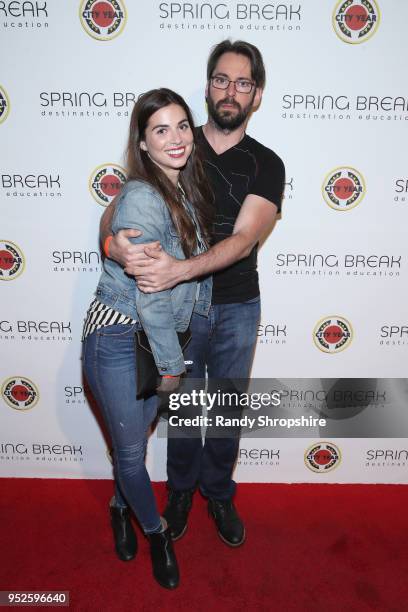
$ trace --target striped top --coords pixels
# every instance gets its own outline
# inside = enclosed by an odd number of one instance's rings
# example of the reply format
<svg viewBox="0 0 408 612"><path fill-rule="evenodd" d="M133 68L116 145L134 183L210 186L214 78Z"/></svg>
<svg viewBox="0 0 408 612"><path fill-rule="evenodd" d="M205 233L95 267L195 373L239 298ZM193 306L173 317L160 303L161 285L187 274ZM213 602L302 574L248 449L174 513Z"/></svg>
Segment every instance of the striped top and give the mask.
<svg viewBox="0 0 408 612"><path fill-rule="evenodd" d="M137 322L131 318L109 307L98 300L94 299L89 308L85 319L82 338L82 341L89 335L95 331L105 326L120 324L133 324Z"/></svg>

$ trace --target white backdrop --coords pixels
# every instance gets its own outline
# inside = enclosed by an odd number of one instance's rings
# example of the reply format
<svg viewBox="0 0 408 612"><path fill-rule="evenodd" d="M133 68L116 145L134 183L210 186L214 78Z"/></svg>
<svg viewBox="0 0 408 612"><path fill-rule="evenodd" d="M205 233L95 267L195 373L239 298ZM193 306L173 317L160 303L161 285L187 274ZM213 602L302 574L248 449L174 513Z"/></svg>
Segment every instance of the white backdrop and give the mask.
<svg viewBox="0 0 408 612"><path fill-rule="evenodd" d="M277 152L286 163L287 183L282 217L259 255L263 313L253 371L254 377L295 378L319 377L374 378L407 376L408 322L406 305L408 188L406 149L408 97L402 76L406 73L408 4L402 0L293 2L160 2L156 0L66 1L0 2L2 64L0 78L0 203L1 207L0 262L1 294L0 343L0 476L102 478L112 476L105 441L83 393L80 358L82 321L99 276L98 222L104 206L111 200L120 182L129 120L135 96L153 87L167 86L182 94L192 107L198 125L206 120L204 91L206 62L210 47L226 37L242 38L260 47L267 66L267 83L261 107L252 118L247 132ZM408 482L407 439L328 439L324 447L334 458L333 469L313 471L304 454L320 440L314 439L243 439L235 476L238 481L295 482ZM165 440L152 437L147 460L153 480L165 480ZM314 342L317 326L330 320L333 326L344 320L345 346Z"/></svg>

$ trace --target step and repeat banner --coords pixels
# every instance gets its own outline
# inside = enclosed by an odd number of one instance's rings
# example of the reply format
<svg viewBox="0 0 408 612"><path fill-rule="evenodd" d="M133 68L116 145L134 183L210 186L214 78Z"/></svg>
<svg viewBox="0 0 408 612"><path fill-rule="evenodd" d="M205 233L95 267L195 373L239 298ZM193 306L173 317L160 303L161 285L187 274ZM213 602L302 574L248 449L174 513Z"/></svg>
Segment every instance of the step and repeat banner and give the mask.
<svg viewBox="0 0 408 612"><path fill-rule="evenodd" d="M408 3L403 0L335 0L288 2L162 2L158 0L41 0L34 2L0 1L0 42L3 59L0 74L0 289L0 476L90 478L111 478L109 453L96 408L84 391L80 359L82 322L102 268L97 234L100 216L125 181L124 152L132 106L140 93L162 85L183 94L193 110L197 124L205 123L206 61L211 47L225 38L244 39L258 46L266 62L267 82L261 106L249 121L248 133L278 153L285 162L287 174L283 213L260 251L259 263L262 297L262 315L252 376L284 381L286 414L320 410L318 403L326 398L327 382L342 379L341 388L347 407L359 402L381 410L383 426L370 438L364 428L342 435L339 428L265 436L260 432L243 437L235 474L237 481L284 482L408 482L408 442L403 428L387 427L387 411L396 395L406 407L408 350L407 271L408 171L406 152L408 109L406 75ZM153 480L165 480L166 439L156 431L150 439L147 461Z"/></svg>

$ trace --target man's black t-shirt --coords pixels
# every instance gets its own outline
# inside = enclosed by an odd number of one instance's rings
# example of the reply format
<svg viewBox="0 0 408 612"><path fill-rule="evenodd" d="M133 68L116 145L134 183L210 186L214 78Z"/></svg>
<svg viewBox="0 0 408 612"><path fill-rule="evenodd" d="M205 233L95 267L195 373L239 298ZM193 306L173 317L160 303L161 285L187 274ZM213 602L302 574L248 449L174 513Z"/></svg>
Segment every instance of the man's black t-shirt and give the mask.
<svg viewBox="0 0 408 612"><path fill-rule="evenodd" d="M216 214L214 234L214 244L232 235L236 218L247 195L252 194L265 198L277 206L280 211L285 178L285 170L283 162L274 152L247 135L236 145L219 155L213 149L205 137L201 126L196 132L196 143L200 148L206 172L214 193ZM257 244L248 256L225 269L213 274L213 303L230 303L243 302L259 296L259 288L257 266Z"/></svg>

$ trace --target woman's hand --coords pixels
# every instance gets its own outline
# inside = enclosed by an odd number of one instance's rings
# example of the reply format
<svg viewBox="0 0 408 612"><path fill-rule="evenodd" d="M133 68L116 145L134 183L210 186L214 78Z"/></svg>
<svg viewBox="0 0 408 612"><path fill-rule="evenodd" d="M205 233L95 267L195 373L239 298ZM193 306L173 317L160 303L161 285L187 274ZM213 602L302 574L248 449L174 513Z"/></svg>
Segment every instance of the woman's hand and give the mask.
<svg viewBox="0 0 408 612"><path fill-rule="evenodd" d="M157 389L158 392L165 393L170 393L176 390L178 387L180 383L180 376L173 376L169 377L162 377L161 382L158 388Z"/></svg>

